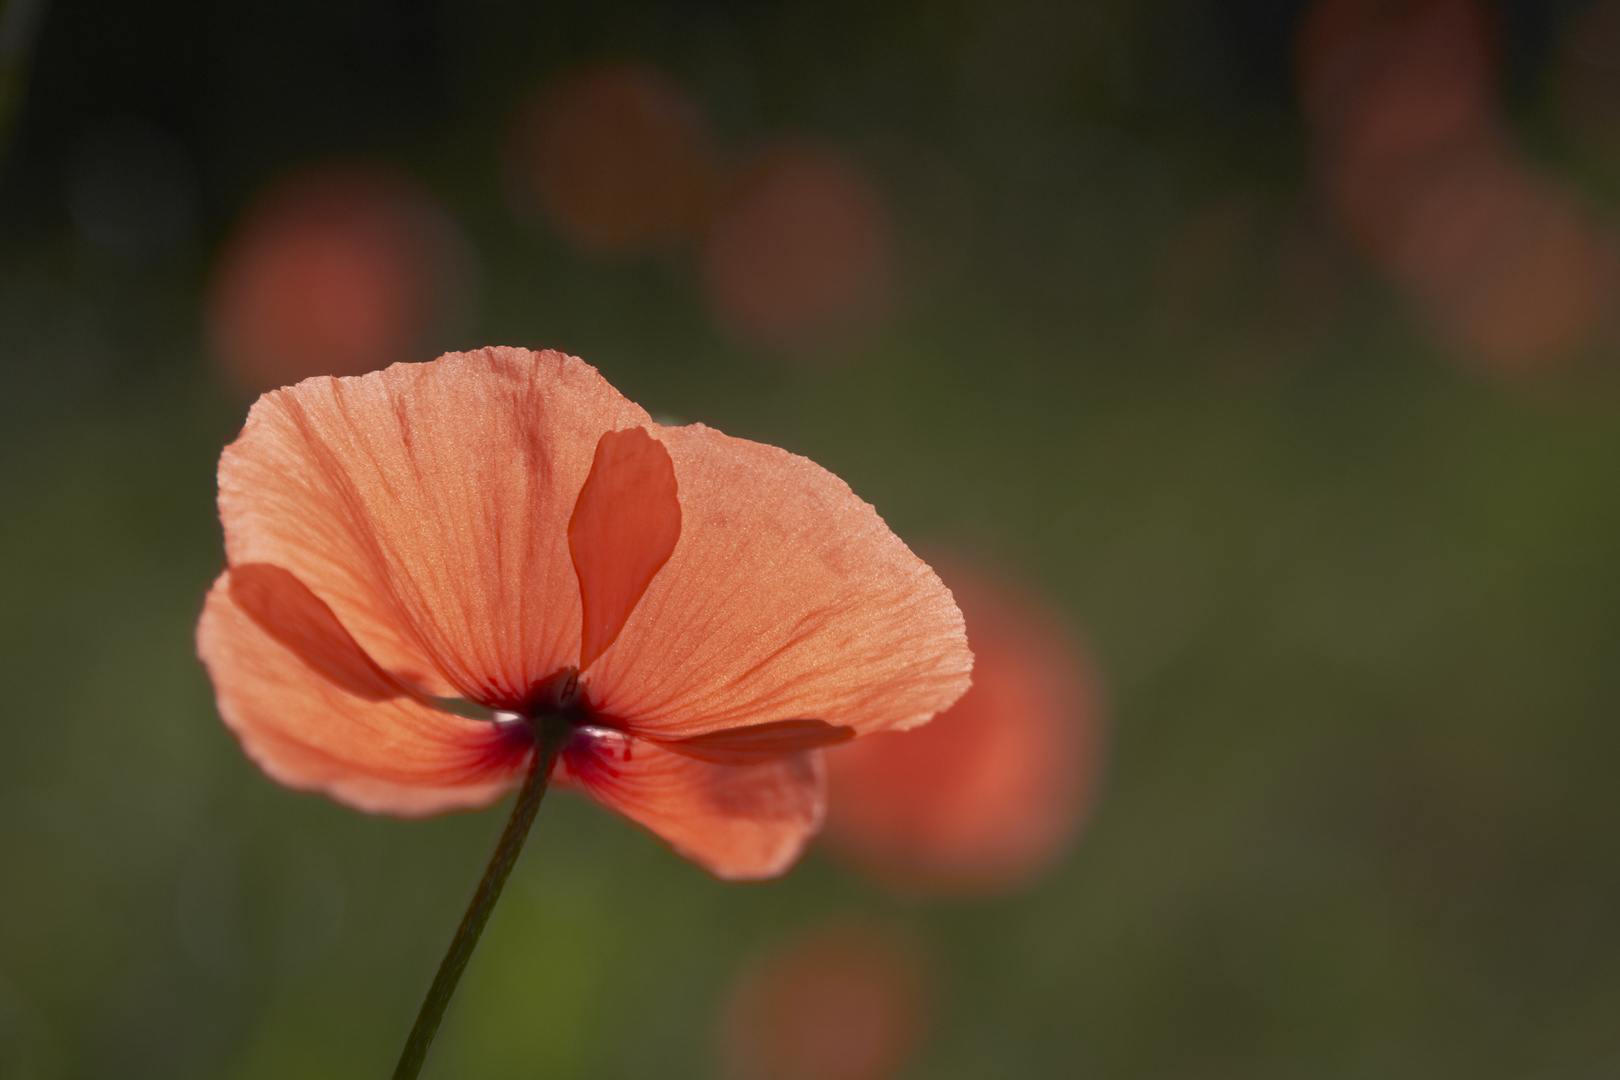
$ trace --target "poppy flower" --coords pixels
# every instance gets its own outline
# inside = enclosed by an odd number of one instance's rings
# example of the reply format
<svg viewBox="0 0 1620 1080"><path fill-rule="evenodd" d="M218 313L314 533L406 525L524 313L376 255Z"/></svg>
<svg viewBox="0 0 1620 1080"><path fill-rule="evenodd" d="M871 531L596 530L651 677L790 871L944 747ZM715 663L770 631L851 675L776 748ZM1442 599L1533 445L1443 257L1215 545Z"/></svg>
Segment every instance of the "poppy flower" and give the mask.
<svg viewBox="0 0 1620 1080"><path fill-rule="evenodd" d="M952 707L918 731L881 735L827 752L830 792L826 842L835 854L882 883L910 892L957 895L1002 892L1028 882L1061 854L1083 821L1097 776L1102 730L1100 698L1080 649L1060 620L1023 591L957 567L944 570L967 621L969 641L976 654L973 687Z"/></svg>
<svg viewBox="0 0 1620 1080"><path fill-rule="evenodd" d="M864 923L852 922L821 927L747 966L731 990L721 1014L720 1049L726 1072L737 1080L883 1080L898 1073L912 1057L926 1034L929 996L924 967L912 948L893 934Z"/></svg>
<svg viewBox="0 0 1620 1080"><path fill-rule="evenodd" d="M553 352L492 348L350 378L319 377L261 397L218 467L227 567L207 595L197 647L213 681L221 714L248 754L271 778L366 811L411 817L488 804L519 784L536 755L538 718L566 728L551 779L580 789L723 879L761 878L785 871L820 824L825 800L818 748L871 732L920 725L966 690L971 662L959 613L946 587L843 482L806 459L700 425L659 426L582 361Z"/></svg>

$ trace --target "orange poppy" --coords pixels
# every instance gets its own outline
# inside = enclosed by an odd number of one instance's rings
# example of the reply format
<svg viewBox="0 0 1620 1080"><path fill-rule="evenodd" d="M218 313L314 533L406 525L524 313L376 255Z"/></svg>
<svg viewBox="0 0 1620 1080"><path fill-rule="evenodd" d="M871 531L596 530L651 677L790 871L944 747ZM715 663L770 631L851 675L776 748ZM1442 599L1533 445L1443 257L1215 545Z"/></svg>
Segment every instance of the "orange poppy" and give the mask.
<svg viewBox="0 0 1620 1080"><path fill-rule="evenodd" d="M273 779L367 811L412 816L487 804L519 784L536 754L538 717L564 726L553 779L577 787L724 879L761 878L785 871L820 824L825 800L818 748L869 732L916 726L965 691L972 659L950 591L842 481L804 458L701 426L659 426L582 361L553 352L492 348L350 378L319 377L263 396L219 464L220 499L228 566L210 591L198 630L199 652L213 680L221 714L250 757Z"/></svg>
<svg viewBox="0 0 1620 1080"><path fill-rule="evenodd" d="M945 894L999 892L1028 883L1064 851L1089 807L1101 757L1102 711L1097 688L1079 648L1060 620L1023 592L960 569L946 568L946 576L967 619L975 660L974 685L956 704L920 731L877 736L827 753L830 793L826 840L835 853L880 882L906 891Z"/></svg>

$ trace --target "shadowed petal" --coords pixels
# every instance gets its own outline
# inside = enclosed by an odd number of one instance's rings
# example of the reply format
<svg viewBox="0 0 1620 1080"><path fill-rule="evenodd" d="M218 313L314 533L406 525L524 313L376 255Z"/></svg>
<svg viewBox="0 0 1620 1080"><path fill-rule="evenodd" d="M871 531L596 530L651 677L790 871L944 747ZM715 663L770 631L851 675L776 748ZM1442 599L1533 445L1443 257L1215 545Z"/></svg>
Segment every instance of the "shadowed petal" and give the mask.
<svg viewBox="0 0 1620 1080"><path fill-rule="evenodd" d="M597 445L592 468L580 492L568 529L569 547L578 578L583 610L582 643L578 666L582 672L613 642L650 582L668 560L681 534L681 513L673 467L668 452L641 427L604 433Z"/></svg>
<svg viewBox="0 0 1620 1080"><path fill-rule="evenodd" d="M404 696L381 700L372 695L383 688L375 676L363 676L353 657L321 652L310 660L302 647L315 639L307 631L321 620L304 602L279 603L281 616L291 609L298 618L279 617L273 633L238 605L237 592L262 607L266 574L251 570L239 591L230 570L211 588L198 629L198 651L214 683L221 715L248 754L270 777L287 786L321 792L356 809L410 817L486 805L520 782L530 748L507 740L495 725L443 714ZM329 646L334 639L328 633L318 640Z"/></svg>
<svg viewBox="0 0 1620 1080"><path fill-rule="evenodd" d="M752 764L768 757L805 752L838 744L855 737L854 729L830 725L818 720L791 719L743 727L723 729L684 739L664 743L668 748L684 755L719 764Z"/></svg>
<svg viewBox="0 0 1620 1080"><path fill-rule="evenodd" d="M942 583L841 480L803 457L695 425L654 430L674 462L683 514L677 548L588 677L592 702L609 715L634 719L636 730L661 739L689 737L725 728L808 716L864 732L916 725L952 703L968 686L971 661L960 614Z"/></svg>
<svg viewBox="0 0 1620 1080"><path fill-rule="evenodd" d="M725 880L767 879L787 871L820 825L825 808L824 779L818 754L780 756L750 765L725 765L701 761L647 741L628 738L614 731L583 737L564 754L558 779L580 786L598 802L649 830L677 852Z"/></svg>
<svg viewBox="0 0 1620 1080"><path fill-rule="evenodd" d="M466 697L487 704L515 706L535 683L578 658L580 625L579 589L567 544L567 526L603 432L646 423L648 417L581 361L558 354L494 348L352 378L316 378L264 396L254 407L242 434L224 453L218 474L229 564L268 563L285 568L311 589L378 664L434 695Z"/></svg>
<svg viewBox="0 0 1620 1080"><path fill-rule="evenodd" d="M319 599L290 572L267 564L247 564L233 568L228 574L230 598L233 604L318 674L348 693L370 701L382 701L408 695L409 691L362 650L324 602Z"/></svg>

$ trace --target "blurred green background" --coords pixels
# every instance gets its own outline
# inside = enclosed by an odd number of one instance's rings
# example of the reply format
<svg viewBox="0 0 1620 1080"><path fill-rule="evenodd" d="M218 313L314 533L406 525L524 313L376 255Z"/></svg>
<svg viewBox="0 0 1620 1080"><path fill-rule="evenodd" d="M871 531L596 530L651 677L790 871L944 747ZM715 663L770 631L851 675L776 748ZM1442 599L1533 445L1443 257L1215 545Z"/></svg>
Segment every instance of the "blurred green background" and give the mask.
<svg viewBox="0 0 1620 1080"><path fill-rule="evenodd" d="M339 157L385 161L419 178L464 228L480 267L481 303L451 344L552 346L584 357L639 404L804 453L846 479L909 542L961 551L1044 590L1088 639L1108 690L1109 753L1092 823L1067 858L1031 890L998 900L925 901L887 896L816 852L779 883L727 887L574 796L549 802L428 1065L433 1077L714 1077L716 1009L741 962L832 916L866 916L904 927L930 956L939 980L935 1026L906 1077L1597 1079L1620 1074L1620 394L1602 372L1620 348L1597 339L1582 371L1524 380L1490 378L1433 336L1402 295L1339 240L1318 195L1290 65L1304 5L1288 0L898 3L350 0L59 2L39 8L30 78L0 182L0 1077L356 1077L385 1075L503 820L499 809L417 823L371 819L265 780L220 725L191 638L204 591L222 564L212 469L247 405L212 366L202 307L211 261L252 196L292 168ZM523 94L550 76L605 55L653 62L693 91L728 147L795 130L844 148L886 194L899 240L899 300L877 330L827 354L783 356L735 342L708 317L690 256L602 261L515 219L500 191L497 148ZM1570 134L1548 89L1576 3L1493 6L1500 35L1502 117L1520 147L1607 220L1620 211L1620 168ZM162 243L105 244L72 196L98 132L133 122L181 149L190 184ZM1309 304L1273 268L1277 237L1301 222L1315 244ZM1231 205L1250 224L1235 243L1198 242L1197 223ZM17 65L16 0L0 46Z"/></svg>

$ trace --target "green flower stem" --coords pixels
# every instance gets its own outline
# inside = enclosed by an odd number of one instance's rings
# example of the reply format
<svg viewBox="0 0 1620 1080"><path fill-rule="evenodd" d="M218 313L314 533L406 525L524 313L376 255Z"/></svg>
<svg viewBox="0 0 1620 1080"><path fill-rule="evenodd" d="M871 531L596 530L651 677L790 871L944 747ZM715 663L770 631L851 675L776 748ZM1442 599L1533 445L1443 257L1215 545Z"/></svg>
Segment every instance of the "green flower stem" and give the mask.
<svg viewBox="0 0 1620 1080"><path fill-rule="evenodd" d="M438 970L404 1046L392 1080L416 1080L451 999L505 883L518 858L547 789L552 766L569 732L566 724L537 719L533 721L536 734L536 748L530 770L513 806L512 812L479 885Z"/></svg>

